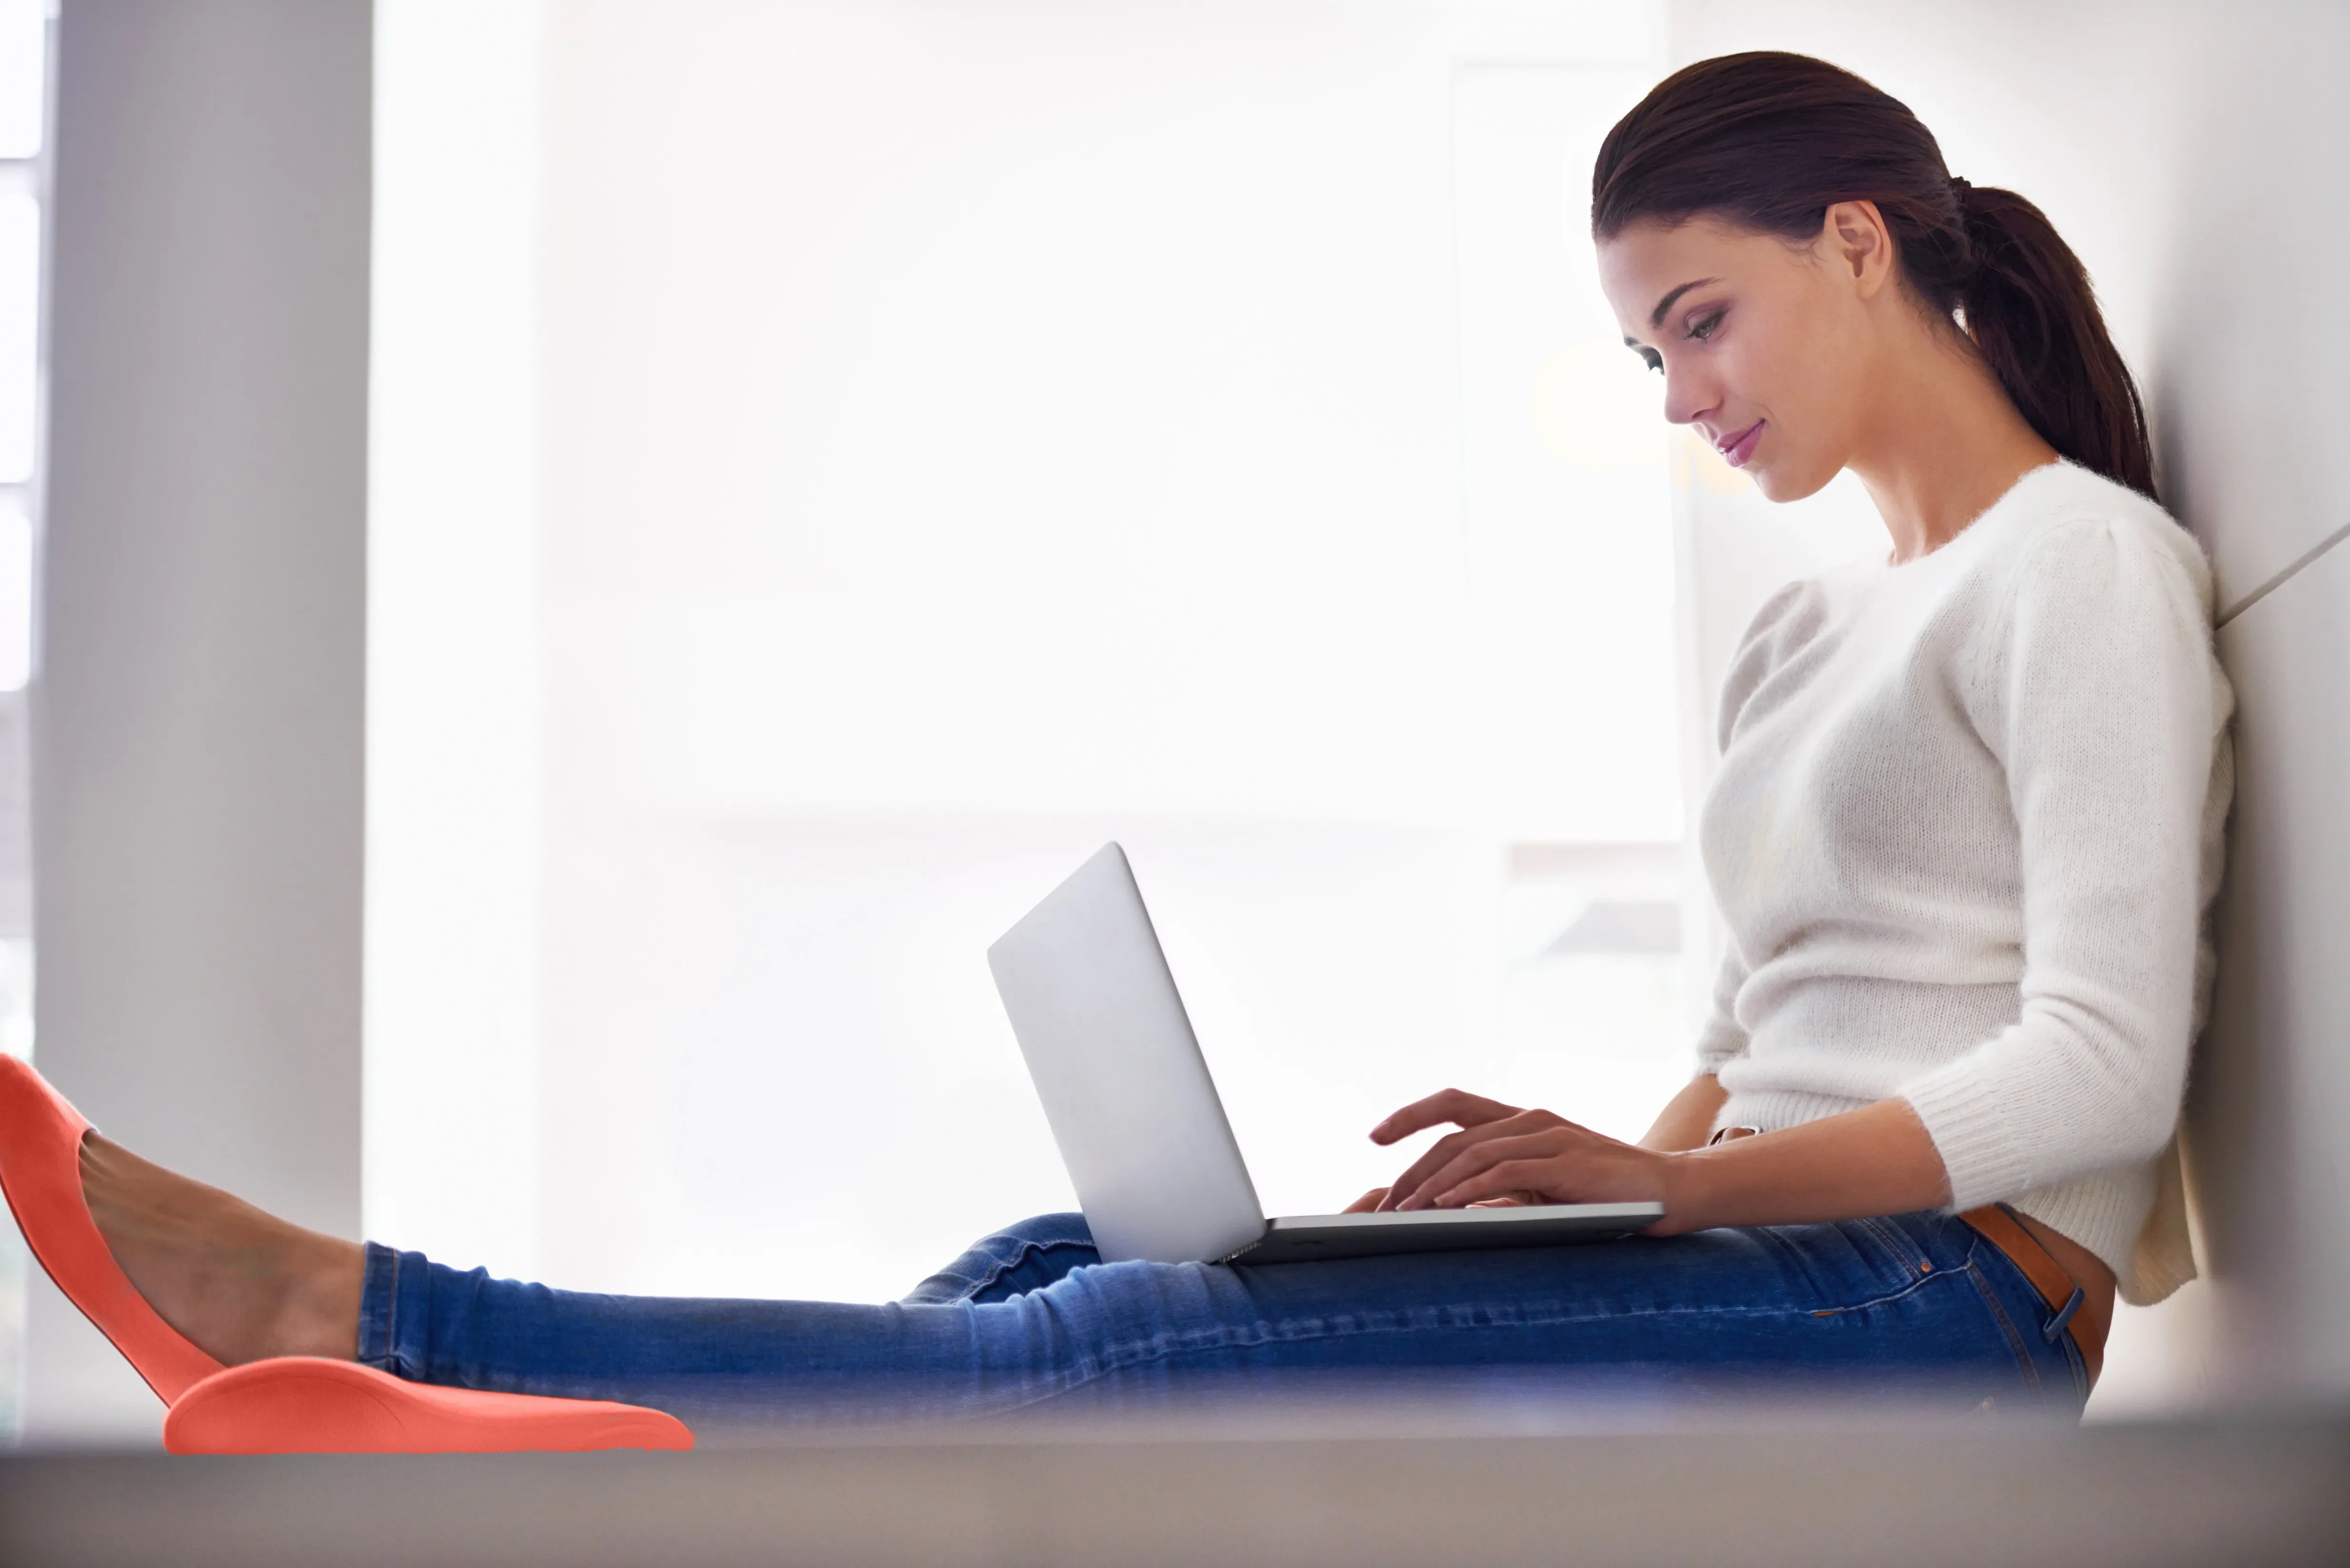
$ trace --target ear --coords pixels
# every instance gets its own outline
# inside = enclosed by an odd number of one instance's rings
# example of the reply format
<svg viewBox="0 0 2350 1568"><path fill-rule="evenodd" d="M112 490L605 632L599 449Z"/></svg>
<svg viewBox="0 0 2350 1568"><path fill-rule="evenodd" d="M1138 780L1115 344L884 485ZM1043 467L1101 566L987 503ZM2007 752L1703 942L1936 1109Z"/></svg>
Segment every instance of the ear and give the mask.
<svg viewBox="0 0 2350 1568"><path fill-rule="evenodd" d="M1866 301L1880 292L1894 275L1895 251L1890 230L1875 202L1866 200L1839 202L1826 208L1819 243L1824 254L1854 281L1857 296Z"/></svg>

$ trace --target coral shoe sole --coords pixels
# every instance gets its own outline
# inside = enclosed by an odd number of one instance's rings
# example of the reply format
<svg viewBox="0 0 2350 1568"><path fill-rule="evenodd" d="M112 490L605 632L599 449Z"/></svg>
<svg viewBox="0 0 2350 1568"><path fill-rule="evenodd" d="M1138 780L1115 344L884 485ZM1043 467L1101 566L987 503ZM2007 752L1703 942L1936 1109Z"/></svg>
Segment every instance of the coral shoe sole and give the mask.
<svg viewBox="0 0 2350 1568"><path fill-rule="evenodd" d="M693 1448L693 1435L683 1423L664 1412L623 1404L454 1388L411 1383L359 1364L312 1357L280 1357L226 1369L197 1385L172 1406L164 1424L164 1446L172 1454L370 1453L581 1451L619 1449L684 1450Z"/></svg>
<svg viewBox="0 0 2350 1568"><path fill-rule="evenodd" d="M585 1451L611 1449L690 1449L694 1442L689 1428L665 1412L624 1404L443 1387L406 1381L357 1364L313 1357L276 1357L227 1369L166 1324L122 1272L89 1213L81 1186L78 1152L91 1125L26 1063L0 1054L0 1189L37 1261L62 1292L120 1351L168 1407L164 1446L172 1453Z"/></svg>
<svg viewBox="0 0 2350 1568"><path fill-rule="evenodd" d="M36 1258L61 1291L116 1347L166 1405L223 1369L220 1363L176 1332L160 1317L123 1273L91 1219L82 1190L78 1152L91 1125L29 1066L15 1057L0 1056L0 1188Z"/></svg>

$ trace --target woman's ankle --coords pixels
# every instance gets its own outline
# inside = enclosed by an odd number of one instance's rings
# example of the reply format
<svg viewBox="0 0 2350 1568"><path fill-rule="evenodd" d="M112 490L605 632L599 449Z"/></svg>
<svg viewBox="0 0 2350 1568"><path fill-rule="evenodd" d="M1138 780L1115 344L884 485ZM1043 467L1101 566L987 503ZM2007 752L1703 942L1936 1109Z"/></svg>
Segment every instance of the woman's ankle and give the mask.
<svg viewBox="0 0 2350 1568"><path fill-rule="evenodd" d="M80 1158L85 1200L106 1244L132 1284L172 1328L225 1366L293 1354L355 1359L365 1260L362 1247L292 1225L227 1194L152 1165L92 1133L84 1141Z"/></svg>
<svg viewBox="0 0 2350 1568"><path fill-rule="evenodd" d="M324 1244L305 1272L300 1290L292 1296L279 1334L283 1345L276 1354L317 1355L353 1361L358 1357L359 1319L365 1276L365 1252L360 1245L318 1235L316 1240Z"/></svg>

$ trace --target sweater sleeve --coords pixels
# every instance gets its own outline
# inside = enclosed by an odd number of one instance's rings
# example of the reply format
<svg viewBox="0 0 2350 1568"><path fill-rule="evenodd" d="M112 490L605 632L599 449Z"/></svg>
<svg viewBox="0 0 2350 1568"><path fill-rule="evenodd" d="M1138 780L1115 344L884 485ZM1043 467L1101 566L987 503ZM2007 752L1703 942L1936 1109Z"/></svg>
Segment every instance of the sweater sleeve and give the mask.
<svg viewBox="0 0 2350 1568"><path fill-rule="evenodd" d="M1901 1086L1944 1159L1958 1210L2155 1156L2175 1131L2191 1039L2204 902L2204 839L2230 692L2211 653L2208 576L2191 541L2154 536L2171 524L2125 516L2113 521L2074 520L2053 528L2020 563L2002 615L1991 618L1977 648L1970 702L1981 737L2003 765L2018 838L2023 959L2018 1021L1961 1056Z"/></svg>

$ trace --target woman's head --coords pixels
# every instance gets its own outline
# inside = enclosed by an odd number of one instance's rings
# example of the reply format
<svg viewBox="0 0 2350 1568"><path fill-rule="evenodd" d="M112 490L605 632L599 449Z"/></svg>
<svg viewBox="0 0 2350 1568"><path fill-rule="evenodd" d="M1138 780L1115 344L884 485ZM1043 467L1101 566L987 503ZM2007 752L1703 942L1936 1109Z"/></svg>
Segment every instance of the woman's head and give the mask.
<svg viewBox="0 0 2350 1568"><path fill-rule="evenodd" d="M1784 500L1814 492L1843 467L1871 412L1870 354L1881 351L1886 308L1893 302L1979 358L2034 431L2060 454L2152 496L2152 463L2138 393L2106 329L2083 266L2035 206L2012 192L1972 188L1950 177L1934 138L1904 105L1844 69L1800 55L1753 52L1698 62L1661 82L1608 133L1594 167L1592 223L1609 296L1643 355L1668 372L1668 417L1700 425L1735 458L1752 458L1766 494Z"/></svg>

